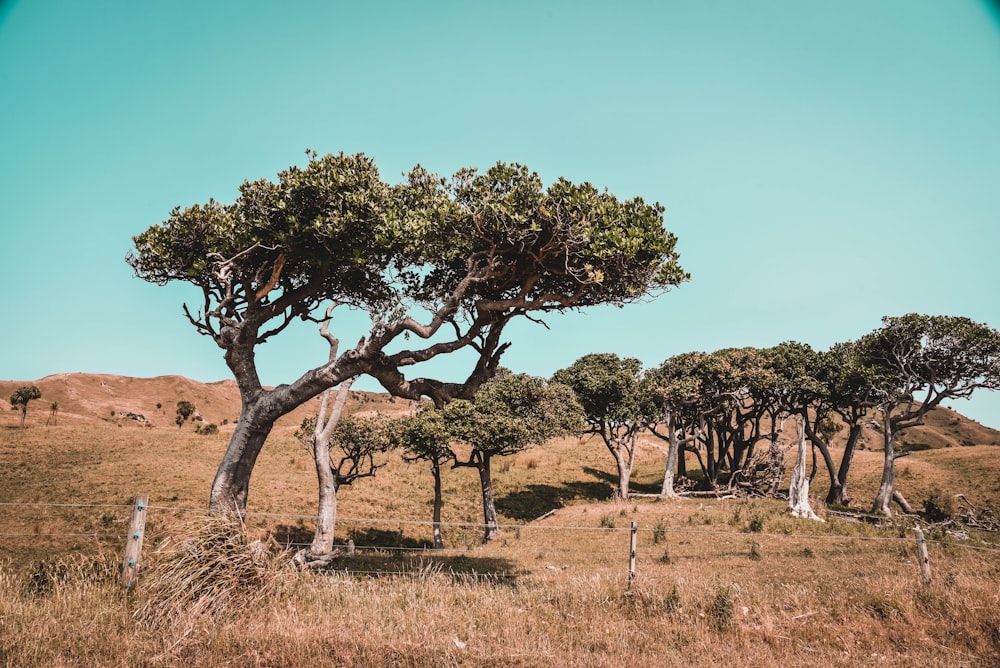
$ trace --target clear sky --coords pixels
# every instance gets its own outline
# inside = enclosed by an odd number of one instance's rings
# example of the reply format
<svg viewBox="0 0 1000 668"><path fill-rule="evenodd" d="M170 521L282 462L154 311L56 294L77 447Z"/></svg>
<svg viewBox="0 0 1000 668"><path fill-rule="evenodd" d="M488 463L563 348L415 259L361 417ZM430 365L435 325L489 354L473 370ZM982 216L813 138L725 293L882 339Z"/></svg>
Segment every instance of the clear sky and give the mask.
<svg viewBox="0 0 1000 668"><path fill-rule="evenodd" d="M675 353L796 340L821 348L871 332L884 316L913 312L962 315L1000 327L1000 14L993 3L972 0L706 1L310 2L135 2L34 0L0 3L0 277L4 303L0 342L0 378L26 380L72 371L140 376L179 374L208 382L230 377L217 347L185 322L180 303L199 299L190 286L159 288L136 279L124 261L132 236L165 219L174 206L234 199L239 184L306 161L304 150L366 152L391 182L417 163L445 175L463 166L487 167L499 160L524 163L548 183L560 176L663 203L691 282L651 303L547 318L550 330L528 322L510 327L506 366L544 376L589 352L616 352L655 365ZM325 345L311 326L266 343L260 357L264 383L283 383L326 358ZM992 393L954 407L986 424L1000 428L1000 397ZM433 370L458 378L464 361L453 360Z"/></svg>

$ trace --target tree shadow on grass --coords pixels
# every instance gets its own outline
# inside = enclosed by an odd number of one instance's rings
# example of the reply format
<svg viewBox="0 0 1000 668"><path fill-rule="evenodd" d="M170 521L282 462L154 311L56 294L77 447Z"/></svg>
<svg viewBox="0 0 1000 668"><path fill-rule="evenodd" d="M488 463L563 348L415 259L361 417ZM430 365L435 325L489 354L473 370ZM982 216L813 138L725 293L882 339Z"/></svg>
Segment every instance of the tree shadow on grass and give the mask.
<svg viewBox="0 0 1000 668"><path fill-rule="evenodd" d="M333 561L328 571L360 578L385 578L400 577L418 579L426 579L442 576L458 583L481 582L500 584L514 584L520 576L526 575L529 571L518 567L510 560L496 557L474 556L429 550L388 553L377 549L373 551L360 550L351 558Z"/></svg>
<svg viewBox="0 0 1000 668"><path fill-rule="evenodd" d="M347 539L355 543L355 553L353 557L336 559L322 572L344 574L356 577L402 577L425 578L437 575L448 577L457 582L490 582L500 584L514 583L520 575L528 574L527 570L516 568L513 562L503 558L454 554L455 550L435 550L429 542L407 537L400 531L367 528L349 530L345 539L336 541L335 548L344 549ZM313 529L292 525L279 525L271 532L278 543L294 550L309 545L313 537Z"/></svg>
<svg viewBox="0 0 1000 668"><path fill-rule="evenodd" d="M629 493L652 494L660 494L662 487L661 482L645 483L638 482L634 479L629 482ZM616 474L611 473L589 467L584 467L584 472L600 480L604 481L611 486L612 491L617 489L618 485L618 478ZM608 498L612 495L609 491Z"/></svg>
<svg viewBox="0 0 1000 668"><path fill-rule="evenodd" d="M575 500L586 500L603 501L611 498L613 488L599 481L572 481L559 486L544 484L529 485L526 489L497 498L495 502L497 511L507 518L526 522L535 520L550 512L564 507L567 502Z"/></svg>

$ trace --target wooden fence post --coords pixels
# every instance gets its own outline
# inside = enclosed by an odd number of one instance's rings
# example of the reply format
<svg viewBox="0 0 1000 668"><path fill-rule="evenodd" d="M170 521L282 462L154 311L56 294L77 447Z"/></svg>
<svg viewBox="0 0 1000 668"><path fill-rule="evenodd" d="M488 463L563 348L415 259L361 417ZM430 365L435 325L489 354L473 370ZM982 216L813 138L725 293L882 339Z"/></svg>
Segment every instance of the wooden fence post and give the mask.
<svg viewBox="0 0 1000 668"><path fill-rule="evenodd" d="M929 586L931 582L931 573L927 548L925 539L922 531L919 526L915 525L914 530L916 537L919 571L922 582L925 587Z"/></svg>
<svg viewBox="0 0 1000 668"><path fill-rule="evenodd" d="M149 497L148 496L135 496L126 543L121 576L121 584L128 589L133 587L137 579L140 567L140 562Z"/></svg>
<svg viewBox="0 0 1000 668"><path fill-rule="evenodd" d="M637 535L637 522L632 520L630 535L630 553L629 560L628 587L630 588L635 576L636 555Z"/></svg>

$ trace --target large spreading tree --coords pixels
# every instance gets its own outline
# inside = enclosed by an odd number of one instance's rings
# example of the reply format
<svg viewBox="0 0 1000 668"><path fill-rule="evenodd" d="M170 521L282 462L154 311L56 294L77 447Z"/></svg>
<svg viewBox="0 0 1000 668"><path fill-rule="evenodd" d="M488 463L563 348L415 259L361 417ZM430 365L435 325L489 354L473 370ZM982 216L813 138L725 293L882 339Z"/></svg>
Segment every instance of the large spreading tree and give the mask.
<svg viewBox="0 0 1000 668"><path fill-rule="evenodd" d="M638 198L622 200L587 183L575 184L561 178L545 189L538 175L520 165L500 163L482 173L465 168L446 180L416 166L403 184L384 183L372 159L362 155L310 155L307 165L282 171L276 180L245 181L234 203L210 202L173 210L167 220L134 237L135 249L126 259L140 278L161 285L180 280L201 289L200 306L183 310L192 325L217 343L240 389L242 404L240 419L214 479L209 502L212 509L245 512L252 468L276 420L329 388L366 373L394 395L413 399L424 396L441 406L456 398L469 399L494 373L507 344L501 340L503 329L512 319L601 304L623 305L656 295L689 278L678 263L675 237L663 227L663 207ZM322 310L329 305L355 307L371 315L372 330L354 346L268 390L262 385L255 362L257 346L279 334L296 319L323 321ZM466 379L454 383L426 377L407 377L405 368L468 347L476 356Z"/></svg>
<svg viewBox="0 0 1000 668"><path fill-rule="evenodd" d="M896 447L896 439L905 429L923 424L926 414L946 400L970 397L978 389L1000 389L1000 332L988 326L963 317L909 314L904 316L884 318L882 327L861 339L859 343L862 353L875 372L871 373L871 394L878 396L877 408L881 416L884 450L884 465L879 489L871 512L891 515L895 476L895 460L909 453Z"/></svg>

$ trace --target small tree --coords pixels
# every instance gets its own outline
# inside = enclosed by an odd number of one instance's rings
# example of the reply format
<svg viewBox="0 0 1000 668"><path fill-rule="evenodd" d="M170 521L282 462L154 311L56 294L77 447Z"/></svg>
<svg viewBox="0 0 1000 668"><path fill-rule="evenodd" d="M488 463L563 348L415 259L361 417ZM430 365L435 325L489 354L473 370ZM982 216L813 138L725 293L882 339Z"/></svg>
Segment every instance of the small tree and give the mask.
<svg viewBox="0 0 1000 668"><path fill-rule="evenodd" d="M23 386L14 391L10 398L10 402L12 410L20 410L20 427L24 429L28 403L32 400L41 398L41 392L37 386L33 385L29 386Z"/></svg>
<svg viewBox="0 0 1000 668"><path fill-rule="evenodd" d="M441 524L441 516L443 504L441 472L444 464L454 459L454 454L449 446L451 438L441 410L426 403L413 415L396 420L392 427L393 438L398 446L405 450L404 459L411 462L420 460L429 462L434 484L433 499L433 539L435 550L444 548Z"/></svg>
<svg viewBox="0 0 1000 668"><path fill-rule="evenodd" d="M586 425L585 433L599 436L615 460L619 481L613 496L623 499L628 499L630 477L634 467L638 434L647 422L651 413L659 409L654 405L650 405L650 395L640 390L641 361L634 358L619 358L615 353L585 355L568 367L558 371L552 377L553 381L564 384L573 390L584 412Z"/></svg>
<svg viewBox="0 0 1000 668"><path fill-rule="evenodd" d="M332 430L318 428L322 421L314 417L306 418L295 435L313 454L318 467L326 467L321 476L320 495L320 510L316 533L312 545L298 556L299 561L310 566L326 565L332 555L332 544L336 518L337 494L341 486L351 484L361 478L374 476L376 471L384 462L375 460L378 455L389 450L392 445L388 430L389 420L384 416L379 415L372 417L344 416L334 421ZM338 399L348 393L342 389L338 394Z"/></svg>
<svg viewBox="0 0 1000 668"><path fill-rule="evenodd" d="M511 455L560 435L579 431L582 426L582 410L568 387L523 374L511 374L507 372L483 386L472 401L456 400L444 408L444 421L453 439L467 445L470 449L467 458L454 456L455 467L472 467L478 471L481 485L485 530L483 542L488 542L500 534L492 487L491 462L493 457Z"/></svg>
<svg viewBox="0 0 1000 668"><path fill-rule="evenodd" d="M47 423L51 422L51 424L56 425L57 423L57 414L59 409L59 405L57 401L53 401L50 405L50 414Z"/></svg>
<svg viewBox="0 0 1000 668"><path fill-rule="evenodd" d="M175 422L179 430L190 416L195 413L196 408L194 404L185 400L182 400L177 403Z"/></svg>

